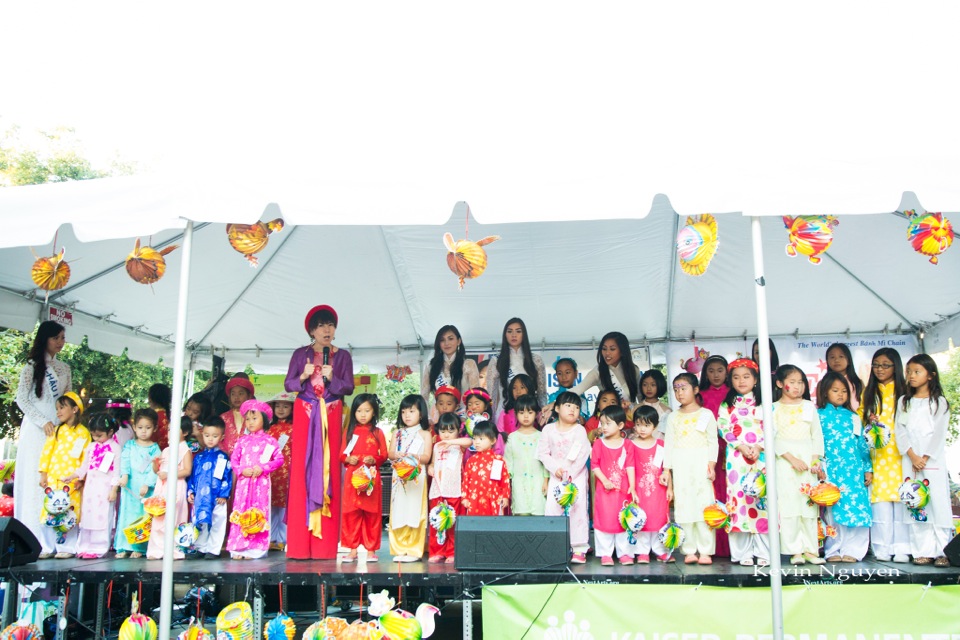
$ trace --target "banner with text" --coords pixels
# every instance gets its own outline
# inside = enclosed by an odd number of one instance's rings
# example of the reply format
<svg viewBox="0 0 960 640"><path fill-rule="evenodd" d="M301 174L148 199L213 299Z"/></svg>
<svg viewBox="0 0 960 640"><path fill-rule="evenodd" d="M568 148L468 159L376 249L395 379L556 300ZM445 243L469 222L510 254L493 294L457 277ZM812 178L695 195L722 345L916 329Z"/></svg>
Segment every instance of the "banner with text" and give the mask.
<svg viewBox="0 0 960 640"><path fill-rule="evenodd" d="M483 635L493 638L526 638L530 640L770 640L772 632L771 589L766 587L741 588L652 585L545 584L537 585L484 587L482 593ZM789 640L842 640L869 639L896 640L938 638L957 640L960 636L960 586L927 587L922 585L876 584L843 584L843 580L832 580L838 583L783 587L783 610L785 637Z"/></svg>
<svg viewBox="0 0 960 640"><path fill-rule="evenodd" d="M815 393L816 385L827 371L826 356L827 347L835 343L845 344L851 352L855 369L865 384L868 379L873 355L880 348L892 348L900 354L903 363L918 352L918 346L914 335L863 335L847 337L841 334L834 336L788 338L778 337L773 339L780 364L792 364L804 371L808 378L811 394ZM681 372L688 371L699 377L703 363L710 355L721 355L729 361L741 357L751 358L753 340L734 339L730 340L709 340L701 342L670 342L665 349L668 371L668 383ZM669 393L671 405L675 405L673 394Z"/></svg>

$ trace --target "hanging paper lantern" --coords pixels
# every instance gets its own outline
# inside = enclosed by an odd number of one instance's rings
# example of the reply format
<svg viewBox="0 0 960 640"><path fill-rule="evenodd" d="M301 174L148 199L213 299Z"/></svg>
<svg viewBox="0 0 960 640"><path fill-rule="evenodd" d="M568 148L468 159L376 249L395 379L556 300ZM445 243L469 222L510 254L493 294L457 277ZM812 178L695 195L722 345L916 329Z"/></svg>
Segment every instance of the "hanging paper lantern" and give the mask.
<svg viewBox="0 0 960 640"><path fill-rule="evenodd" d="M369 496L373 493L375 486L376 469L365 465L360 465L353 473L351 477L351 485L357 490L358 494L364 493Z"/></svg>
<svg viewBox="0 0 960 640"><path fill-rule="evenodd" d="M279 218L266 223L260 222L252 225L238 224L228 224L226 230L229 242L234 249L245 256L252 267L258 267L258 259L255 255L267 247L269 235L274 232L280 232L284 227L284 221Z"/></svg>
<svg viewBox="0 0 960 640"><path fill-rule="evenodd" d="M265 531L267 527L267 521L264 513L260 508L253 507L243 512L234 511L229 517L229 521L241 527L241 533L245 536L250 536Z"/></svg>
<svg viewBox="0 0 960 640"><path fill-rule="evenodd" d="M730 519L729 512L725 504L718 501L704 508L703 514L705 523L711 528L716 529L728 526Z"/></svg>
<svg viewBox="0 0 960 640"><path fill-rule="evenodd" d="M646 522L647 516L643 509L633 502L625 503L619 514L619 521L621 526L626 532L628 536L628 540L630 544L636 544L636 534L642 530Z"/></svg>
<svg viewBox="0 0 960 640"><path fill-rule="evenodd" d="M570 509L577 501L579 490L575 483L568 479L558 485L554 489L553 496L559 506L563 507L564 515L568 517Z"/></svg>
<svg viewBox="0 0 960 640"><path fill-rule="evenodd" d="M833 240L834 229L839 223L835 216L823 215L819 216L783 216L784 225L788 229L789 241L786 247L786 253L793 258L799 254L806 256L812 264L818 264L823 260L820 256L828 249Z"/></svg>
<svg viewBox="0 0 960 640"><path fill-rule="evenodd" d="M292 618L286 614L280 613L266 624L264 630L264 640L293 640L296 633L296 626Z"/></svg>
<svg viewBox="0 0 960 640"><path fill-rule="evenodd" d="M118 640L155 640L158 636L158 629L154 620L148 616L140 613L134 613L124 620L120 627L119 631Z"/></svg>
<svg viewBox="0 0 960 640"><path fill-rule="evenodd" d="M165 514L166 504L165 499L160 496L153 496L143 500L143 504L145 512L150 515L156 517L160 517Z"/></svg>
<svg viewBox="0 0 960 640"><path fill-rule="evenodd" d="M808 484L803 484L800 488L801 493L807 495L810 503L822 506L832 506L838 502L841 496L841 489L835 484L828 482L820 482L814 485Z"/></svg>
<svg viewBox="0 0 960 640"><path fill-rule="evenodd" d="M175 537L175 545L180 552L186 552L192 550L200 534L198 528L192 523L182 523L177 526Z"/></svg>
<svg viewBox="0 0 960 640"><path fill-rule="evenodd" d="M926 522L928 519L925 508L929 502L929 480L912 479L908 477L904 481L898 488L898 495L900 502L904 503L913 519L918 522Z"/></svg>
<svg viewBox="0 0 960 640"><path fill-rule="evenodd" d="M123 529L124 534L129 544L140 544L148 541L150 537L152 522L152 516L146 515L137 519L127 527Z"/></svg>
<svg viewBox="0 0 960 640"><path fill-rule="evenodd" d="M406 376L412 373L411 367L407 365L386 365L386 376L389 381L402 382Z"/></svg>
<svg viewBox="0 0 960 640"><path fill-rule="evenodd" d="M126 257L125 266L128 275L135 281L142 284L152 284L160 280L165 273L166 265L164 256L177 249L179 245L171 245L158 251L152 247L147 246L141 247L139 237L135 243L135 249Z"/></svg>
<svg viewBox="0 0 960 640"><path fill-rule="evenodd" d="M909 223L907 231L907 237L916 252L929 257L932 264L938 264L938 256L951 246L953 239L952 223L939 212L918 213L914 210L907 210L903 213L908 217Z"/></svg>
<svg viewBox="0 0 960 640"><path fill-rule="evenodd" d="M471 279L479 277L485 270L487 265L487 255L482 247L500 239L500 236L488 236L478 241L474 242L466 239L455 242L451 233L445 233L443 237L444 244L448 250L447 263L450 270L458 276L459 290L463 289L465 279Z"/></svg>
<svg viewBox="0 0 960 640"><path fill-rule="evenodd" d="M818 532L818 542L820 547L822 547L827 537L835 538L838 532L835 526L826 525L822 519L818 518L817 522Z"/></svg>
<svg viewBox="0 0 960 640"><path fill-rule="evenodd" d="M394 608L395 600L391 598L386 590L370 594L368 611L370 615L376 618L383 637L392 640L418 640L429 637L433 634L435 627L434 616L439 614L439 609L427 603L422 603L418 607L415 615L403 610Z"/></svg>
<svg viewBox="0 0 960 640"><path fill-rule="evenodd" d="M213 634L202 626L193 618L191 618L188 628L177 636L177 640L214 640L214 634Z"/></svg>
<svg viewBox="0 0 960 640"><path fill-rule="evenodd" d="M15 622L4 629L0 634L0 640L42 640L43 636L41 631L35 625L27 623Z"/></svg>
<svg viewBox="0 0 960 640"><path fill-rule="evenodd" d="M711 354L705 350L694 345L694 357L681 362L681 368L687 372L695 375L699 375L705 362Z"/></svg>
<svg viewBox="0 0 960 640"><path fill-rule="evenodd" d="M70 267L64 259L65 250L61 249L58 254L48 257L37 257L31 268L31 279L39 288L49 292L61 289L68 283L71 273Z"/></svg>
<svg viewBox="0 0 960 640"><path fill-rule="evenodd" d="M762 470L756 470L748 473L743 476L741 482L744 495L756 499L760 499L766 496L766 483L765 472Z"/></svg>
<svg viewBox="0 0 960 640"><path fill-rule="evenodd" d="M416 480L420 474L420 466L416 456L408 455L394 461L392 464L394 474L400 479L403 484L407 482Z"/></svg>
<svg viewBox="0 0 960 640"><path fill-rule="evenodd" d="M889 445L892 435L891 428L880 422L874 418L868 424L864 432L864 437L866 438L868 445L871 449L882 449Z"/></svg>
<svg viewBox="0 0 960 640"><path fill-rule="evenodd" d="M437 533L437 540L438 544L443 545L446 539L446 532L453 527L456 520L456 515L454 509L445 502L441 502L430 510L428 520L430 525Z"/></svg>
<svg viewBox="0 0 960 640"><path fill-rule="evenodd" d="M322 640L339 639L349 626L345 619L334 617L326 617L317 622L312 624L306 629L302 635L302 640Z"/></svg>
<svg viewBox="0 0 960 640"><path fill-rule="evenodd" d="M14 474L16 463L15 459L5 459L0 461L0 482L5 482L11 480Z"/></svg>
<svg viewBox="0 0 960 640"><path fill-rule="evenodd" d="M703 214L695 217L687 217L685 226L679 230L676 243L680 266L687 275L699 276L704 274L716 252L718 245L718 226L715 218L709 214Z"/></svg>
<svg viewBox="0 0 960 640"><path fill-rule="evenodd" d="M685 539L685 533L680 525L674 522L669 522L662 527L658 532L658 539L669 552L673 552L682 545Z"/></svg>
<svg viewBox="0 0 960 640"><path fill-rule="evenodd" d="M243 601L233 603L224 608L217 617L216 621L217 639L222 640L253 640L254 636L253 613L249 604Z"/></svg>

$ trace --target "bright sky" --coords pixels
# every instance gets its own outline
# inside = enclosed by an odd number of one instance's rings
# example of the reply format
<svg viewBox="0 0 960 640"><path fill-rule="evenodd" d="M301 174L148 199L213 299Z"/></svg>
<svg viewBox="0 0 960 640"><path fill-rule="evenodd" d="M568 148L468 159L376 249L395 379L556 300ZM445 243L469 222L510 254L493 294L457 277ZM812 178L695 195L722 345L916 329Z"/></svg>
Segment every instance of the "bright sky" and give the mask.
<svg viewBox="0 0 960 640"><path fill-rule="evenodd" d="M744 192L766 197L746 204L771 210L786 200L804 208L798 176L831 211L891 210L904 190L924 190L935 200L956 202L950 210L960 209L960 188L954 187L960 135L956 115L955 3L805 2L792 11L765 2L723 3L546 2L422 3L164 3L153 6L128 3L21 3L4 7L5 68L0 89L0 127L73 125L96 159L113 155L205 176L217 170L252 180L425 188L453 201L465 198L479 217L508 218L511 210L553 207L560 217L593 210L612 216L645 214L651 193L666 192L680 212L741 210ZM878 162L890 173L870 172ZM866 203L861 194L882 191Z"/></svg>

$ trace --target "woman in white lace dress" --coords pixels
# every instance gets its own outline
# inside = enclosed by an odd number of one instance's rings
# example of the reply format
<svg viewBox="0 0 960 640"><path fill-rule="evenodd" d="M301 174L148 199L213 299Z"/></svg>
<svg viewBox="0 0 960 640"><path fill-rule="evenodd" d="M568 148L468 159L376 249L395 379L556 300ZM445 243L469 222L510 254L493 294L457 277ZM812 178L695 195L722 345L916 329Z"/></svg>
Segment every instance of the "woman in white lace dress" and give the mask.
<svg viewBox="0 0 960 640"><path fill-rule="evenodd" d="M526 327L521 318L511 318L504 326L502 345L499 354L491 357L487 368L486 387L490 394L493 411L492 420L495 424L504 410L504 404L509 392L509 383L517 373L526 373L535 381L537 389L531 391L542 407L548 403L545 367L540 355L532 353Z"/></svg>
<svg viewBox="0 0 960 640"><path fill-rule="evenodd" d="M39 485L39 462L46 437L53 434L56 427L56 400L71 389L71 371L69 366L55 359L65 343L65 331L63 326L53 321L44 321L39 327L28 357L28 362L22 370L15 400L24 415L18 439L14 485L15 517L23 523L39 538L41 525L40 518L43 501L43 491Z"/></svg>

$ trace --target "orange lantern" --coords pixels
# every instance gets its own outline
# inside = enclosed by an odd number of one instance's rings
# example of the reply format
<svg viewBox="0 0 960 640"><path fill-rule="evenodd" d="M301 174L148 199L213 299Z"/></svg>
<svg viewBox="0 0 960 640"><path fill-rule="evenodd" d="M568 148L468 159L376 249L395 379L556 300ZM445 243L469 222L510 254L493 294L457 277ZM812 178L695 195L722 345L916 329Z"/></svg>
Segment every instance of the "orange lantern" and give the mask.
<svg viewBox="0 0 960 640"><path fill-rule="evenodd" d="M127 257L125 263L126 270L129 276L135 281L142 284L152 284L160 280L165 273L166 265L164 256L176 249L178 245L169 246L159 251L149 246L141 247L139 237L136 241L134 250Z"/></svg>

